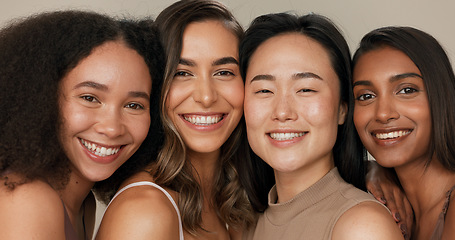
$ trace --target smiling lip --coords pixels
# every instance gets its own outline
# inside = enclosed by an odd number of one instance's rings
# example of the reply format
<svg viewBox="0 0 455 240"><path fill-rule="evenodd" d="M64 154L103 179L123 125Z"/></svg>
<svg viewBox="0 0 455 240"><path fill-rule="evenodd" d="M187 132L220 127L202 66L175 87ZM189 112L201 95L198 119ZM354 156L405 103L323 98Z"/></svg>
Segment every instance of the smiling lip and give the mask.
<svg viewBox="0 0 455 240"><path fill-rule="evenodd" d="M102 163L105 164L113 162L119 155L124 146L124 145L111 146L103 145L96 143L83 139L79 138L81 144L84 148L86 154L94 161L98 163Z"/></svg>
<svg viewBox="0 0 455 240"><path fill-rule="evenodd" d="M278 131L273 131L266 133L266 134L270 140L273 145L280 147L288 146L297 142L301 141L308 132L299 131L291 130L280 130Z"/></svg>
<svg viewBox="0 0 455 240"><path fill-rule="evenodd" d="M179 115L190 128L200 131L210 131L215 130L221 127L224 122L226 118L227 114L223 113L193 113L189 114L181 114Z"/></svg>
<svg viewBox="0 0 455 240"><path fill-rule="evenodd" d="M413 130L411 129L399 129L397 130L377 130L372 132L371 134L376 143L380 145L390 145L399 142L408 136Z"/></svg>

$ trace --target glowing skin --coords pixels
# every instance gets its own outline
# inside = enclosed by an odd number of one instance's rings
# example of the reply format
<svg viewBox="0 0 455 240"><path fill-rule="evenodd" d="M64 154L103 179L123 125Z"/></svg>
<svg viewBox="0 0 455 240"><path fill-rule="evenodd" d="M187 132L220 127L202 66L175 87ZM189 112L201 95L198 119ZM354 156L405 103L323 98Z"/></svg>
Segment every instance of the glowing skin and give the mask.
<svg viewBox="0 0 455 240"><path fill-rule="evenodd" d="M424 83L419 70L409 57L400 51L389 47L385 47L368 52L359 58L354 70L354 95L356 99L355 105L354 118L355 125L363 143L367 149L376 159L380 165L387 167L399 167L416 160L422 164L429 160L429 143L431 132L431 119L429 105Z"/></svg>
<svg viewBox="0 0 455 240"><path fill-rule="evenodd" d="M138 53L119 42L107 42L93 50L89 56L81 61L78 65L65 76L61 84L60 106L63 119L61 130L61 140L66 154L70 160L73 173L90 182L94 182L106 179L136 151L146 137L150 124L150 96L152 83L148 68L143 59Z"/></svg>
<svg viewBox="0 0 455 240"><path fill-rule="evenodd" d="M251 57L246 76L245 91L245 116L247 128L248 139L253 151L274 169L277 182L277 188L285 175L299 183L297 193L314 183L334 167L332 149L336 140L338 125L344 123L345 106L340 103L340 93L339 80L333 69L327 52L320 44L302 34L290 33L271 38L260 45ZM278 200L283 203L283 198Z"/></svg>
<svg viewBox="0 0 455 240"><path fill-rule="evenodd" d="M244 86L239 72L238 59L238 38L218 21L204 21L189 24L184 31L181 58L166 101L167 113L177 128L190 152L205 153L218 152L220 148L227 140L237 125L243 113Z"/></svg>

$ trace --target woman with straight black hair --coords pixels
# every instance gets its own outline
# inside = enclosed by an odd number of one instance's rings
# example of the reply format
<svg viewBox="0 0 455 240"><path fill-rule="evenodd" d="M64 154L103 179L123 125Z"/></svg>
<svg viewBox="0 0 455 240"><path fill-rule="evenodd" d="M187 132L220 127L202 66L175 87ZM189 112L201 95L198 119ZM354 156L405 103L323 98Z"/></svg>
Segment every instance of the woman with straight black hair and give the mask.
<svg viewBox="0 0 455 240"><path fill-rule="evenodd" d="M352 96L350 54L346 41L335 25L328 19L318 14L310 14L299 17L291 14L281 13L260 16L252 22L240 46L240 64L242 76L245 82L245 97L244 110L249 144L257 156L252 161L265 161L273 170L275 177L275 186L269 191L268 206L260 216L256 226L244 233L244 239L365 239L367 234L369 239L402 239L400 232L386 208L365 192L363 159L364 153L352 120L354 100ZM254 175L241 176L251 180ZM259 197L252 195L251 199Z"/></svg>
<svg viewBox="0 0 455 240"><path fill-rule="evenodd" d="M455 77L449 60L444 50L435 38L420 30L410 27L384 27L372 31L364 36L354 56L353 86L355 99L354 121L358 132L366 148L381 166L394 169L401 185L414 211L415 219L414 228L411 234L411 239L452 239L455 234L454 230L455 212L454 208L449 208L449 203L453 197L452 192L455 186L455 109L452 105L455 101Z"/></svg>

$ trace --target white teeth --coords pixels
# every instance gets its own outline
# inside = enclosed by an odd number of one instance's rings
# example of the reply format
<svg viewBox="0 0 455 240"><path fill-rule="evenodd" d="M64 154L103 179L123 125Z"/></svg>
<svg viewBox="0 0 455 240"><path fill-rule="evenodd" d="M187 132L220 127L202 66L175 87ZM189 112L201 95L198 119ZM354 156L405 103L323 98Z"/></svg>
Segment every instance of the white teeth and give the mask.
<svg viewBox="0 0 455 240"><path fill-rule="evenodd" d="M90 151L96 155L99 156L103 157L112 155L117 153L120 149L120 147L114 148L109 148L97 146L95 143L89 143L82 139L81 138L81 143Z"/></svg>
<svg viewBox="0 0 455 240"><path fill-rule="evenodd" d="M185 116L184 114L184 119L189 122L196 125L210 125L218 123L222 118L221 116Z"/></svg>
<svg viewBox="0 0 455 240"><path fill-rule="evenodd" d="M401 131L397 131L386 133L379 133L375 134L375 137L382 140L391 139L401 137L409 134L412 131L406 130L407 131L399 130Z"/></svg>
<svg viewBox="0 0 455 240"><path fill-rule="evenodd" d="M301 137L305 134L302 132L298 133L270 133L270 137L275 140L281 141L290 140L297 137Z"/></svg>

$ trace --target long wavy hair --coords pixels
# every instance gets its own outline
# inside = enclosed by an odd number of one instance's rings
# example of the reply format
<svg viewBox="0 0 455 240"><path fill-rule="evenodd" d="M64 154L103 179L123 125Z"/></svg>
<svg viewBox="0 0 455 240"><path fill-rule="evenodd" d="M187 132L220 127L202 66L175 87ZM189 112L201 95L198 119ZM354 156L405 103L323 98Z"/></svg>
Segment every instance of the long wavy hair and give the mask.
<svg viewBox="0 0 455 240"><path fill-rule="evenodd" d="M166 53L166 66L163 87L161 94L160 110L165 136L165 141L156 163L152 165L151 172L157 184L167 187L179 193L178 203L182 218L184 229L195 236L198 230L202 228L202 213L203 199L202 190L193 172L194 168L187 159L186 146L174 124L167 114L166 105L168 95L181 54L183 33L187 25L193 22L212 20L219 21L241 41L243 34L243 29L226 7L216 1L202 0L183 0L175 3L162 11L155 20L160 30L161 40ZM242 119L229 138L222 146L213 186L213 196L210 196L217 210L218 217L231 227L244 227L249 225L253 222L254 216L245 191L239 181L235 163L243 160L247 153L247 149L243 141L244 127Z"/></svg>
<svg viewBox="0 0 455 240"><path fill-rule="evenodd" d="M396 49L407 55L413 62L421 72L427 95L430 108L431 120L431 134L430 149L445 168L453 172L455 171L455 109L453 105L455 101L455 77L452 66L448 57L443 48L435 38L429 34L420 30L410 27L393 26L380 28L370 32L363 37L353 59L353 68L361 56L368 52L388 46ZM430 157L426 165L428 165L432 158Z"/></svg>
<svg viewBox="0 0 455 240"><path fill-rule="evenodd" d="M332 67L337 75L340 83L340 90L341 102L345 103L348 108L346 119L344 124L338 126L337 138L333 148L334 164L338 169L341 176L345 181L352 184L358 188L365 190L365 168L363 160L366 154L356 130L353 121L353 117L354 99L352 91L351 58L349 48L341 32L331 20L321 15L315 14L310 14L299 16L287 13L278 13L274 14L268 14L257 17L251 24L245 34L245 38L240 45L240 71L243 78L245 78L249 63L251 57L261 44L272 37L288 33L298 33L308 37L314 40L323 46L329 55ZM244 163L246 169L256 166L254 168L244 172L241 177L247 179L242 182L252 182L257 185L252 185L247 189L252 203L255 205L255 209L263 211L267 208L267 198L264 197L265 192L269 190L275 179L263 176L270 176L271 169L268 165L258 162L262 160L253 153L251 159L252 163Z"/></svg>
<svg viewBox="0 0 455 240"><path fill-rule="evenodd" d="M162 74L158 64L163 63L155 54L161 55L162 50L158 37L148 21L140 23L117 21L107 16L92 12L80 11L58 11L34 15L27 18L15 21L0 31L0 174L3 178L5 184L12 190L18 184L37 179L42 179L55 188L61 188L65 186L70 174L69 161L59 141L59 131L62 121L59 105L58 93L61 80L83 59L90 55L93 49L109 41L122 41L129 47L137 51L144 59L149 68L152 79L152 98L157 97L153 101L158 102ZM150 139L145 147L141 147L135 155L127 162L129 166L136 166L135 162L143 162L145 157L155 148L148 147L158 145ZM152 123L151 132L159 123L158 114L151 114ZM21 176L21 180L8 180L8 173L13 173ZM100 184L99 188L106 192L113 186ZM125 171L132 171L126 166Z"/></svg>

